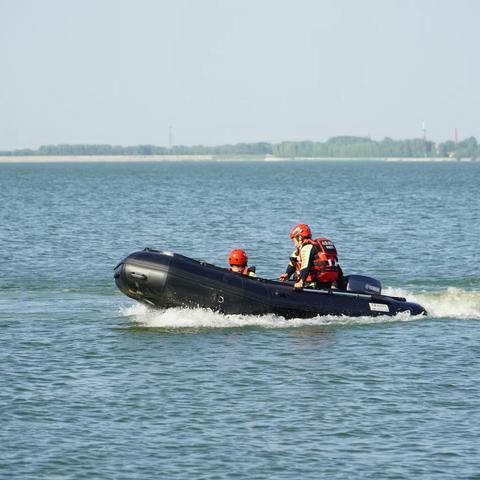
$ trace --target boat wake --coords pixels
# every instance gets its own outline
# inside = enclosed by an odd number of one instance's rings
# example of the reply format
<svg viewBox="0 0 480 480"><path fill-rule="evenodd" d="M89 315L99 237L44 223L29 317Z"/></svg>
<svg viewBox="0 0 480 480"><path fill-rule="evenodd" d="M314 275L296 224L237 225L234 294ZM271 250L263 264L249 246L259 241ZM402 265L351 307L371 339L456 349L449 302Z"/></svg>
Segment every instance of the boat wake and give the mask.
<svg viewBox="0 0 480 480"><path fill-rule="evenodd" d="M382 293L393 296L400 296L405 297L409 300L420 304L424 306L428 313L428 318L450 318L480 320L480 291L465 290L454 287L449 287L445 290L433 292L414 292L396 288L386 287Z"/></svg>
<svg viewBox="0 0 480 480"><path fill-rule="evenodd" d="M153 309L141 304L136 304L121 310L121 314L128 317L136 324L143 327L160 328L235 328L250 327L273 328L289 328L305 326L317 326L363 324L383 323L385 322L414 320L421 317L412 316L405 311L395 316L362 317L332 316L334 315L321 316L305 319L287 319L272 314L262 315L226 315L204 309L192 309L172 308L164 310Z"/></svg>
<svg viewBox="0 0 480 480"><path fill-rule="evenodd" d="M336 316L327 315L306 319L286 319L272 314L260 316L250 315L225 315L203 309L190 309L174 308L163 310L154 309L138 303L121 309L120 314L126 317L138 326L153 328L176 329L261 327L259 328L292 328L306 326L352 325L373 324L392 322L422 320L426 318L435 319L445 318L468 319L476 320L480 318L480 292L468 291L451 287L439 292L413 292L402 289L388 287L383 290L386 295L401 296L424 305L429 313L428 317L420 316L412 316L407 312L400 313L395 316L360 317Z"/></svg>

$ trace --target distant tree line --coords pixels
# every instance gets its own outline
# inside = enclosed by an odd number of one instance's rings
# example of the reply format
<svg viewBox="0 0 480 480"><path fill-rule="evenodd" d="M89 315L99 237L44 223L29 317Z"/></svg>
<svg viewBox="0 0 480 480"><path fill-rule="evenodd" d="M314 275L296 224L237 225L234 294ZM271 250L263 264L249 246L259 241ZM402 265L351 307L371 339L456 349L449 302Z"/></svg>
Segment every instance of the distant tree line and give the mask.
<svg viewBox="0 0 480 480"><path fill-rule="evenodd" d="M276 144L262 142L256 143L240 143L232 145L208 146L199 145L166 147L150 145L123 146L81 144L77 145L48 145L42 146L35 150L25 149L10 151L0 151L0 156L16 156L111 155L220 155L224 156L233 155L256 155L260 156L269 155L291 158L296 157L347 157L370 158L395 157L444 157L467 158L480 158L480 147L475 137L471 137L456 143L452 141L437 143L419 138L414 139L396 140L387 137L381 141L376 141L366 137L339 136L330 138L327 142L299 141L288 141Z"/></svg>

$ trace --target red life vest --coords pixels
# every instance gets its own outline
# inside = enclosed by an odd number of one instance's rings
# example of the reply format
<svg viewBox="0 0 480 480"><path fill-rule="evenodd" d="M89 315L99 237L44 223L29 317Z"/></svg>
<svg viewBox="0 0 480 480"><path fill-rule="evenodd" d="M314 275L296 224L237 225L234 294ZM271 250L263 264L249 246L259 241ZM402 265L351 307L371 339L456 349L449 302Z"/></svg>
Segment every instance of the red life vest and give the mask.
<svg viewBox="0 0 480 480"><path fill-rule="evenodd" d="M302 247L307 244L313 244L313 257L309 272L306 278L306 282L328 282L328 283L337 281L339 276L339 269L337 252L333 243L329 238L322 237L315 240L307 239L303 242ZM301 248L298 253L298 261L296 265L297 271L299 271L302 263L301 256Z"/></svg>

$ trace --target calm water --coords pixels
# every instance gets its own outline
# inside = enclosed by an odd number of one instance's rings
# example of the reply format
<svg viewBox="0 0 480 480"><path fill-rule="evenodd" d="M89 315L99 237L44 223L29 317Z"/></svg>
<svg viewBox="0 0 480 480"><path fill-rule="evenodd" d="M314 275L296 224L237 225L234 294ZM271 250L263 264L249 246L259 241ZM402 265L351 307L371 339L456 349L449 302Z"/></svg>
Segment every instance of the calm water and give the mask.
<svg viewBox="0 0 480 480"><path fill-rule="evenodd" d="M480 195L480 163L291 163L184 162L186 163L0 165L0 478L48 479L193 479L480 478ZM379 277L387 293L403 295L424 305L431 314L426 318L321 318L287 321L277 317L223 316L200 310L149 311L116 291L112 277L113 267L124 256L146 246L167 249L223 266L231 248L246 248L260 275L270 278L282 273L291 250L289 229L298 222L309 223L316 234L330 236L337 246L344 271Z"/></svg>

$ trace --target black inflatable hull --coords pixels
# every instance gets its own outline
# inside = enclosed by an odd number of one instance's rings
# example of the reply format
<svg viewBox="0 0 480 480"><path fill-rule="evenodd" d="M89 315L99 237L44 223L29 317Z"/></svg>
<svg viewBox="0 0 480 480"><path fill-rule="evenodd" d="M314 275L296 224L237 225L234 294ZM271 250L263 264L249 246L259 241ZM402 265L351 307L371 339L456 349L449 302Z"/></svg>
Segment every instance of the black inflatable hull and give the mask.
<svg viewBox="0 0 480 480"><path fill-rule="evenodd" d="M248 277L233 273L227 270L177 254L146 249L131 254L115 267L114 278L119 289L128 296L138 301L160 308L184 307L191 308L207 308L227 314L244 314L259 315L271 313L287 318L306 318L324 315L368 316L391 315L408 311L413 315L426 314L425 308L415 303L408 302L403 298L372 294L339 291L334 289L324 290L294 290L292 285L270 280Z"/></svg>

